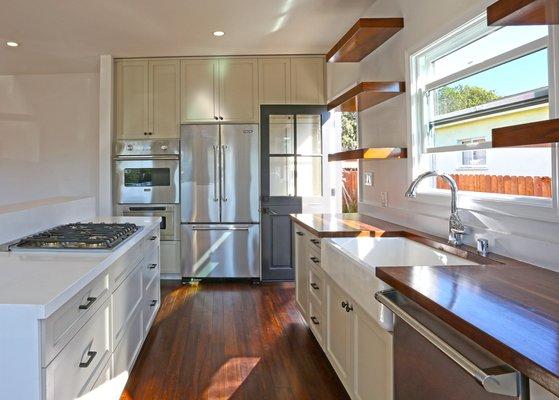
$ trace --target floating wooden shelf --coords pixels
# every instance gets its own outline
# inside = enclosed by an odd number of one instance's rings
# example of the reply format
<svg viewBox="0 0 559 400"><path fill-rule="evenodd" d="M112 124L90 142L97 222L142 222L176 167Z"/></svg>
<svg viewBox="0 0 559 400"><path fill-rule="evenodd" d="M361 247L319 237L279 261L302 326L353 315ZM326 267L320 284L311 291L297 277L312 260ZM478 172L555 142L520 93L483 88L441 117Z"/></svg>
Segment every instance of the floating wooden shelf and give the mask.
<svg viewBox="0 0 559 400"><path fill-rule="evenodd" d="M497 148L502 147L521 146L525 146L550 143L559 142L559 119L554 119L523 124L500 128L496 128L492 130L492 147Z"/></svg>
<svg viewBox="0 0 559 400"><path fill-rule="evenodd" d="M403 18L361 18L352 27L334 46L326 55L327 62L359 62L369 54L380 46L396 33L404 27L404 22Z"/></svg>
<svg viewBox="0 0 559 400"><path fill-rule="evenodd" d="M546 25L559 24L559 0L500 0L487 8L487 21L489 26L533 25Z"/></svg>
<svg viewBox="0 0 559 400"><path fill-rule="evenodd" d="M362 159L373 160L394 159L407 158L407 148L392 147L378 148L364 148L329 154L328 159L329 162L336 161L341 161Z"/></svg>
<svg viewBox="0 0 559 400"><path fill-rule="evenodd" d="M353 112L362 111L399 95L405 92L405 82L362 82L333 100L328 105L328 110L348 112Z"/></svg>

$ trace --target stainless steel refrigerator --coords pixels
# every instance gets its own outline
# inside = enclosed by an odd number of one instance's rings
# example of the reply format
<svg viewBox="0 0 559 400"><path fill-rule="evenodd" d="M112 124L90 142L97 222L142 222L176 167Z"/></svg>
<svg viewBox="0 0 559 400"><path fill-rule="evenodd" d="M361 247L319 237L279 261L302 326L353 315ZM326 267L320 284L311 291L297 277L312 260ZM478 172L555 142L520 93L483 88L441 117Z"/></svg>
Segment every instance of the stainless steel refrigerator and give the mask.
<svg viewBox="0 0 559 400"><path fill-rule="evenodd" d="M210 278L260 278L259 187L259 138L258 125L243 125L239 124L207 125L181 125L181 170L180 174L181 208L181 268L183 280Z"/></svg>

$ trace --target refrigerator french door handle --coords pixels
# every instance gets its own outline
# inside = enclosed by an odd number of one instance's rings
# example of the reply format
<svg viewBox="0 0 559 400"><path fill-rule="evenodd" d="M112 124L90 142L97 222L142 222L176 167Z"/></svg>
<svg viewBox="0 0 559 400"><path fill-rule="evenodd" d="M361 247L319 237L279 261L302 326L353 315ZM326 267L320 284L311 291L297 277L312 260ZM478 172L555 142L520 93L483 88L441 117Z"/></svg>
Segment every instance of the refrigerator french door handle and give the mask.
<svg viewBox="0 0 559 400"><path fill-rule="evenodd" d="M222 179L221 194L221 198L223 202L227 202L229 200L228 199L226 195L227 191L226 190L226 150L228 149L228 145L222 145L222 161L221 159L222 167Z"/></svg>
<svg viewBox="0 0 559 400"><path fill-rule="evenodd" d="M214 202L215 202L219 201L218 186L219 179L218 172L218 145L213 144L214 166L214 182L215 180L214 187Z"/></svg>

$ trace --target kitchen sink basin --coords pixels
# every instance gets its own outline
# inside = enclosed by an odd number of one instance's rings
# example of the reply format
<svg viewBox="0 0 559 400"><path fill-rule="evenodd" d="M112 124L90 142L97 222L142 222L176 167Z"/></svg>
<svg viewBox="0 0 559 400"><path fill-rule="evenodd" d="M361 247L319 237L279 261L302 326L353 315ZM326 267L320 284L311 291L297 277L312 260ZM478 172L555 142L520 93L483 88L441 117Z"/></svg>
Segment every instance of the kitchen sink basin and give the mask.
<svg viewBox="0 0 559 400"><path fill-rule="evenodd" d="M332 238L324 240L325 244L322 248L322 267L326 273L355 299L363 310L369 314L382 326L388 330L392 330L392 313L374 299L374 292L390 288L386 284L375 276L375 267L387 267L412 266L417 267L426 266L479 265L476 262L451 254L403 237L377 238L369 237L361 237L357 238ZM428 280L428 275L420 277Z"/></svg>

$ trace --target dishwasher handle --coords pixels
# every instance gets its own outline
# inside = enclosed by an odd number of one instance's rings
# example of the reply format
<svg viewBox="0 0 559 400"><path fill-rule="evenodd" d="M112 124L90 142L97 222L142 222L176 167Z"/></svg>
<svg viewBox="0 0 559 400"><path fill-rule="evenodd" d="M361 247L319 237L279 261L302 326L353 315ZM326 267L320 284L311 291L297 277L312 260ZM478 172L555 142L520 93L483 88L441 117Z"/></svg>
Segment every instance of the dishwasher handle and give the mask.
<svg viewBox="0 0 559 400"><path fill-rule="evenodd" d="M399 305L388 296L396 294L396 290L391 289L375 293L375 298L389 309L398 317L411 327L459 366L466 372L480 383L487 392L509 396L517 398L521 400L526 398L524 395L523 385L520 373L507 365L497 368L499 370L494 373L491 373L479 367L470 360L399 306Z"/></svg>

